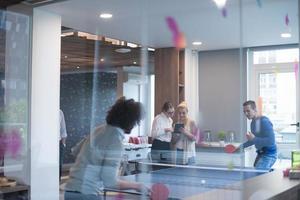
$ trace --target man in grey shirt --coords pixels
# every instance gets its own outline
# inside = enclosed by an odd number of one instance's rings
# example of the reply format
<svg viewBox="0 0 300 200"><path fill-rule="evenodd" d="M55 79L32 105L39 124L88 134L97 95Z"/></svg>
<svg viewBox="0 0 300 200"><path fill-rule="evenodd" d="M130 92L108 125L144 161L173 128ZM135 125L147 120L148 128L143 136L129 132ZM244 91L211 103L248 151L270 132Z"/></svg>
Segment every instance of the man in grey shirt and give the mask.
<svg viewBox="0 0 300 200"><path fill-rule="evenodd" d="M106 124L95 129L95 130L84 142L78 155L74 166L70 169L70 178L65 186L65 200L87 200L102 199L98 195L104 187L123 189L134 189L138 191L149 191L147 187L140 183L121 180L118 177L118 170L122 159L123 149L122 141L124 138L124 133L129 133L135 125L139 124L142 117L142 104L131 99L127 100L124 98L120 98L110 109L106 117Z"/></svg>

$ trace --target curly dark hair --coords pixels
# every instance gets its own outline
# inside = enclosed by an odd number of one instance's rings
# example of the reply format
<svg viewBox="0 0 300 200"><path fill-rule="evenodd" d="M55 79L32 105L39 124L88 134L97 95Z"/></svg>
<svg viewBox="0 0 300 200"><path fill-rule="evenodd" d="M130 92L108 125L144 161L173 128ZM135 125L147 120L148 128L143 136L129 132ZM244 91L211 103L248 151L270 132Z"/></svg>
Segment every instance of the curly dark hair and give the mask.
<svg viewBox="0 0 300 200"><path fill-rule="evenodd" d="M106 119L107 124L118 127L124 130L126 134L131 132L131 131L134 126L139 125L140 122L143 117L144 113L143 105L139 102L137 102L132 99L125 99L125 97L120 97L116 102L110 109L107 114Z"/></svg>

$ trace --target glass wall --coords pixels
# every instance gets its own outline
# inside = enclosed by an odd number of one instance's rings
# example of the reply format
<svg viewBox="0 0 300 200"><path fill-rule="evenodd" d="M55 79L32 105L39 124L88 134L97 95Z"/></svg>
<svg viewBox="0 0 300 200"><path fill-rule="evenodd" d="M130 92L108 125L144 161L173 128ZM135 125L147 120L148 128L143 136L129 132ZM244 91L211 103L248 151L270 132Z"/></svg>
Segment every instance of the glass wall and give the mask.
<svg viewBox="0 0 300 200"><path fill-rule="evenodd" d="M253 0L193 0L189 1L173 0L117 0L113 1L95 0L74 0L70 1L27 1L22 5L61 18L60 87L60 108L63 112L66 125L66 135L60 136L60 192L60 199L69 200L89 195L93 198L106 195L108 199L148 199L171 199L268 199L280 194L284 198L291 195L285 188L297 195L296 186L288 180L283 181L282 168L290 167L290 155L293 148L299 148L297 134L299 127L292 130L292 141L284 137L289 135L284 130L291 124L299 124L299 6L296 0L257 1ZM23 15L2 11L0 28L2 44L1 51L1 111L1 136L2 176L8 176L25 186L30 182L27 165L30 159L27 153L30 148L28 141L29 134L28 125L29 58L30 54L29 35L29 18ZM242 103L253 99L249 106ZM49 164L49 169L56 167ZM287 187L280 186L287 183Z"/></svg>
<svg viewBox="0 0 300 200"><path fill-rule="evenodd" d="M1 181L0 183L1 199L12 198L22 198L27 199L29 185L30 181L28 164L30 160L28 139L29 135L28 116L29 100L29 81L28 77L29 63L29 17L21 14L0 10L0 41L1 61L0 72L1 84L0 107L0 159L0 177ZM13 194L9 192L9 187L14 187L15 191Z"/></svg>
<svg viewBox="0 0 300 200"><path fill-rule="evenodd" d="M277 154L278 158L273 167L279 169L290 167L291 163L291 157L292 151L299 148L299 138L296 136L300 130L296 123L299 121L299 77L299 72L298 68L299 62L299 30L298 5L298 1L276 1L269 4L262 5L259 10L255 11L245 5L245 16L244 19L247 32L244 33L245 42L249 41L249 35L253 33L258 38L268 33L267 39L260 41L254 48L249 48L248 55L248 97L258 102L260 114L268 117L272 121L277 149ZM246 16L251 13L254 15L261 16L261 22L268 25L264 28L257 28L258 24L250 24L251 19ZM268 13L277 13L277 16L270 14L267 16L261 13L262 10L268 11ZM271 34L266 27L274 30Z"/></svg>

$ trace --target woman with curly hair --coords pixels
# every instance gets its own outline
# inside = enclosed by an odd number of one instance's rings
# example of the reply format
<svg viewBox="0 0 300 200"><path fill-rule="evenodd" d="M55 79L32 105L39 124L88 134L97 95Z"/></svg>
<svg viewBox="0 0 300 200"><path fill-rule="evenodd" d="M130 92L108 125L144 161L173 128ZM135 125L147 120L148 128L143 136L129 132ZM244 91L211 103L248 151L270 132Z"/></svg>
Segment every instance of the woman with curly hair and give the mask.
<svg viewBox="0 0 300 200"><path fill-rule="evenodd" d="M121 189L132 189L145 192L150 190L141 183L120 180L117 175L120 163L121 163L123 152L123 146L122 142L124 138L124 133L128 134L134 127L140 123L143 115L143 111L142 104L131 99L126 100L123 96L114 104L108 112L106 118L106 124L96 128L94 132L86 140L82 146L74 164L70 171L70 177L65 186L65 200L98 200L102 198L98 195L105 187Z"/></svg>

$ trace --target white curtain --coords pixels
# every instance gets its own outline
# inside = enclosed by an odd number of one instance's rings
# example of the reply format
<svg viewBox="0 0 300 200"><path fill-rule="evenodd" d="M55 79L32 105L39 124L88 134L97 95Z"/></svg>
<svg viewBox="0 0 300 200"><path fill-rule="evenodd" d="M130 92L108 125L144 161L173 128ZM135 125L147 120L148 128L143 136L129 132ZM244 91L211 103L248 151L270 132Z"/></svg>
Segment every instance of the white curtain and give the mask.
<svg viewBox="0 0 300 200"><path fill-rule="evenodd" d="M199 110L199 69L198 52L194 50L189 49L185 49L185 100L187 103L189 110L189 114L190 118L194 120L199 127L199 123L200 125L199 118L200 115Z"/></svg>

